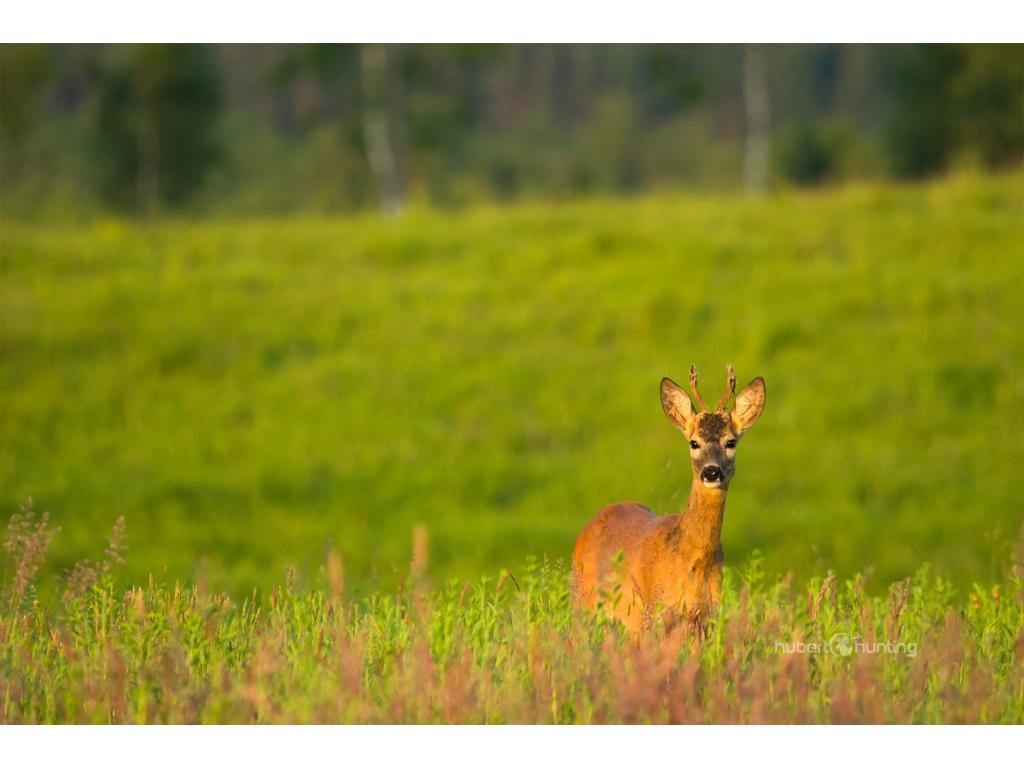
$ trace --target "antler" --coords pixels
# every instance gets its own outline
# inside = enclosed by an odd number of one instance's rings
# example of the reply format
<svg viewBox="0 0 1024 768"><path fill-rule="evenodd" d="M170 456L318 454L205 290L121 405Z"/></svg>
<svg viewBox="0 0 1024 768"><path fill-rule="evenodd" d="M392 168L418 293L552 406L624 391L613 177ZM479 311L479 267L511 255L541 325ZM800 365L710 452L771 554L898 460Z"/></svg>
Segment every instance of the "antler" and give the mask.
<svg viewBox="0 0 1024 768"><path fill-rule="evenodd" d="M697 376L695 364L691 364L690 371L690 387L695 400L700 407L701 411L706 412L709 411L698 390L697 381Z"/></svg>
<svg viewBox="0 0 1024 768"><path fill-rule="evenodd" d="M728 380L724 394L716 407L716 412L723 412L730 398L735 394L736 382L736 376L732 364L727 364L728 376Z"/></svg>

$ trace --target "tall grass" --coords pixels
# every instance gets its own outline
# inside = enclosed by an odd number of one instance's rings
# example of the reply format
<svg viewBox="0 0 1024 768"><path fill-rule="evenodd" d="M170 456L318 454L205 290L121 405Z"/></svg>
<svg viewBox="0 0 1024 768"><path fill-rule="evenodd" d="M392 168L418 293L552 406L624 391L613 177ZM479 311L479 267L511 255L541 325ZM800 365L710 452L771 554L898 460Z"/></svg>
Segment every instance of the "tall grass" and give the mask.
<svg viewBox="0 0 1024 768"><path fill-rule="evenodd" d="M6 723L885 723L1019 723L1024 721L1024 548L1018 545L1004 581L959 595L948 581L923 567L879 596L868 595L862 577L842 581L831 574L802 585L765 578L759 559L726 572L723 606L704 637L683 627L669 631L657 626L635 643L603 616L578 613L572 605L566 567L535 559L516 571L428 590L414 562L400 589L355 601L345 598L343 566L336 552L327 555L320 588L297 590L292 583L236 601L198 586L149 582L122 592L114 589L109 567L120 558L117 527L104 560L79 572L78 589L51 590L52 600L42 602L34 592L39 563L54 531L28 508L10 522L6 539L7 567L0 624L0 720Z"/></svg>

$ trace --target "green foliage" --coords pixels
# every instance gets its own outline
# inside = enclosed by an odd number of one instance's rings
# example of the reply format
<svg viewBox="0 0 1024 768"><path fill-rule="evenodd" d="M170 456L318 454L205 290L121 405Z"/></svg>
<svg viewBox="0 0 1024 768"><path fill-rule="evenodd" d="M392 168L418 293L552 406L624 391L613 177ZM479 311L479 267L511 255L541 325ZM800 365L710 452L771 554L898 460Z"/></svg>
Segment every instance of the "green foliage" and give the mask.
<svg viewBox="0 0 1024 768"><path fill-rule="evenodd" d="M797 121L780 128L776 133L773 142L772 166L778 179L785 183L801 186L813 186L842 181L857 177L881 177L884 158L870 142L856 133L852 125L843 121L821 121Z"/></svg>
<svg viewBox="0 0 1024 768"><path fill-rule="evenodd" d="M975 153L989 168L1019 162L1024 144L1024 49L1019 45L920 45L894 47L887 58L885 69L891 83L892 99L887 118L887 139L893 170L900 176L919 177L943 171L955 154Z"/></svg>
<svg viewBox="0 0 1024 768"><path fill-rule="evenodd" d="M152 212L161 207L213 215L311 213L370 208L382 202L366 146L367 107L377 104L359 45L274 46L0 46L0 175L3 179L2 214L51 220L84 219L96 210ZM629 192L682 185L706 191L740 187L747 127L742 45L570 45L390 45L380 85L396 170L392 185L414 202L454 208L484 201ZM896 46L815 44L764 47L776 177L801 185L886 176L924 177L950 166L1004 168L1024 160L1024 49L1019 45Z"/></svg>
<svg viewBox="0 0 1024 768"><path fill-rule="evenodd" d="M774 166L783 179L801 185L811 185L823 182L835 169L837 162L834 148L829 142L823 131L814 125L806 123L797 123L789 127L779 135L774 148Z"/></svg>
<svg viewBox="0 0 1024 768"><path fill-rule="evenodd" d="M1019 559L1007 582L974 586L965 602L946 581L924 567L877 598L865 594L862 580L813 579L806 589L794 589L791 581L762 581L755 561L741 584L727 568L721 608L705 635L657 623L636 642L604 616L578 612L570 602L568 578L562 565L532 560L516 577L506 570L496 581L485 576L464 584L453 581L435 592L414 588L351 602L334 588L297 591L292 584L238 601L198 588L154 582L119 594L104 574L80 594L21 606L8 586L0 594L4 606L18 605L0 614L0 723L748 723L1020 723L1024 715L1024 603ZM25 544L24 527L39 522L23 516L8 531ZM44 552L46 542L32 541L29 547Z"/></svg>
<svg viewBox="0 0 1024 768"><path fill-rule="evenodd" d="M37 113L39 96L43 85L54 72L54 60L43 45L8 45L3 48L0 64L0 136L5 140L18 140L31 128Z"/></svg>
<svg viewBox="0 0 1024 768"><path fill-rule="evenodd" d="M954 97L960 107L958 111L961 117L960 138L965 145L974 149L986 165L996 167L1019 161L1024 143L1024 47L1017 45L973 45L965 47L963 68L952 85Z"/></svg>
<svg viewBox="0 0 1024 768"><path fill-rule="evenodd" d="M96 159L104 195L115 207L126 210L153 208L157 205L180 206L194 197L220 153L216 122L220 106L218 75L209 48L199 45L135 45L115 50L101 62L95 117Z"/></svg>
<svg viewBox="0 0 1024 768"><path fill-rule="evenodd" d="M952 147L955 117L950 110L950 83L958 67L959 49L947 45L907 46L896 49L891 58L890 69L895 103L888 114L887 137L893 169L898 176L919 177L940 172L947 164Z"/></svg>
<svg viewBox="0 0 1024 768"><path fill-rule="evenodd" d="M994 580L1020 522L1019 466L1024 465L1024 381L1013 366L1024 354L1019 308L1024 220L1020 175L960 178L918 187L863 186L762 199L676 195L445 213L412 212L397 221L372 217L163 223L140 228L109 220L70 229L4 224L0 237L4 265L0 291L0 485L8 514L31 495L62 529L48 567L61 574L98 545L112 518L127 518L125 580L194 580L236 596L280 582L291 564L304 585L329 544L340 550L352 594L394 588L410 556L412 528L422 522L430 533L428 578L467 580L534 555L565 559L579 530L606 503L637 498L664 515L683 507L691 478L686 446L661 413L656 387L664 374L682 378L695 360L710 391L723 385L725 362L733 362L742 380L764 375L768 392L765 414L742 443L722 536L728 563L762 550L766 575L793 571L799 580L832 569L840 579L873 567L870 590L905 577L926 559L959 586Z"/></svg>

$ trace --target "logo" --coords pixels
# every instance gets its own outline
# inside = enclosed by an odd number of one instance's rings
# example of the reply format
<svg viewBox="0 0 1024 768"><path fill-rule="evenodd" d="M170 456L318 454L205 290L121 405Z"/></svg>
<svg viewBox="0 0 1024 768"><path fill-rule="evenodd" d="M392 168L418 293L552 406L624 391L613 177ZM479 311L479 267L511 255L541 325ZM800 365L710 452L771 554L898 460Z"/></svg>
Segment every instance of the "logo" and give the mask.
<svg viewBox="0 0 1024 768"><path fill-rule="evenodd" d="M888 641L882 642L866 642L859 636L852 636L846 633L837 633L823 642L809 641L775 641L774 647L775 653L807 653L814 654L825 653L843 658L847 658L855 654L876 654L881 653L901 655L913 658L917 655L917 643Z"/></svg>
<svg viewBox="0 0 1024 768"><path fill-rule="evenodd" d="M842 657L847 657L851 655L855 652L855 640L852 640L846 633L839 633L831 637L827 644L828 651L834 655Z"/></svg>

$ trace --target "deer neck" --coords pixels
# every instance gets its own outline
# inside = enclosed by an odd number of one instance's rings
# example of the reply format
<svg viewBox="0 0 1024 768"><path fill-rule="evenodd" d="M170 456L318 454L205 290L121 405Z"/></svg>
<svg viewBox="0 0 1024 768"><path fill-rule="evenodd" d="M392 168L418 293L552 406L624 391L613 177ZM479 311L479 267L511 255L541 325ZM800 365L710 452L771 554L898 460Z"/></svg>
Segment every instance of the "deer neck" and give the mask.
<svg viewBox="0 0 1024 768"><path fill-rule="evenodd" d="M681 544L680 550L700 564L705 562L709 565L714 559L720 544L726 497L728 487L708 488L695 476L692 485L689 500L686 507L680 516Z"/></svg>

